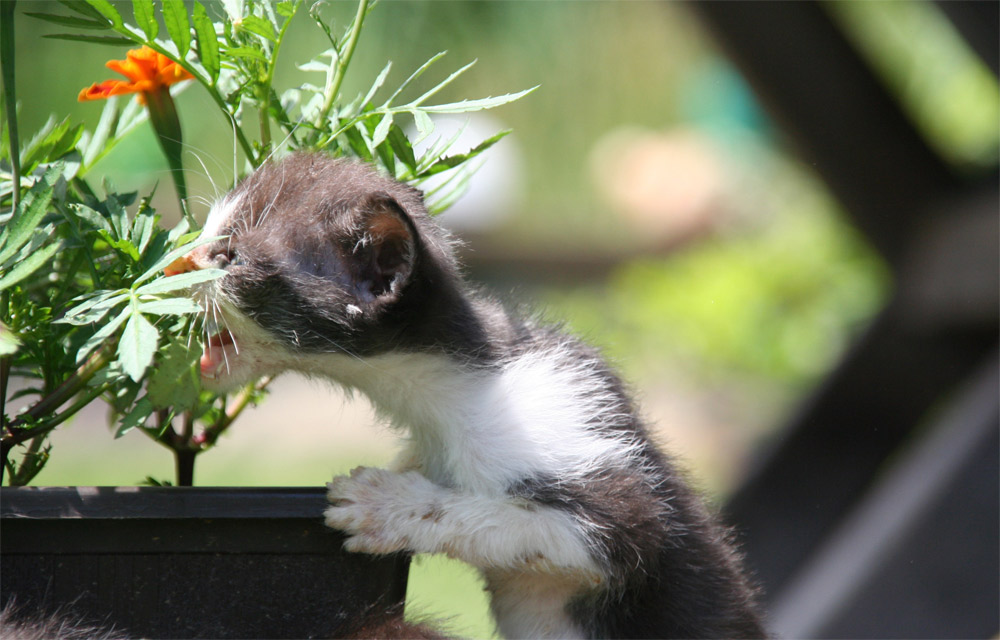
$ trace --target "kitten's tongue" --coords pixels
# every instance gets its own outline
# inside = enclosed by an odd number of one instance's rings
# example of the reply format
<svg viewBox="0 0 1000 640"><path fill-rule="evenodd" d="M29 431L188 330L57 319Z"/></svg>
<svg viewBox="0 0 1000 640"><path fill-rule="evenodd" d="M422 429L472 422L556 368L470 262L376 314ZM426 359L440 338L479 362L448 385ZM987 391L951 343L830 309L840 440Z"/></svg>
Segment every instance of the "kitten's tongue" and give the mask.
<svg viewBox="0 0 1000 640"><path fill-rule="evenodd" d="M233 358L235 354L235 350L230 348L230 353L226 354L226 348L234 345L233 335L227 330L223 330L218 333L211 336L205 345L203 353L200 360L200 366L201 374L206 377L214 378L219 371L221 367L227 364L227 360Z"/></svg>

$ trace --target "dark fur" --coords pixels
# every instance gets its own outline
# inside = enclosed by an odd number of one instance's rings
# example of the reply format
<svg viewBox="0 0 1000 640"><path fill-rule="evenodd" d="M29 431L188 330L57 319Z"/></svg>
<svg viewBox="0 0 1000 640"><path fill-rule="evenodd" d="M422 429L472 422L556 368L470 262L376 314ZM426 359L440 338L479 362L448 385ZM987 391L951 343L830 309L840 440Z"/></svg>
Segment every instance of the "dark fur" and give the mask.
<svg viewBox="0 0 1000 640"><path fill-rule="evenodd" d="M743 574L733 545L667 458L654 447L622 383L592 349L551 328L511 312L473 290L461 279L448 235L427 216L418 191L381 176L364 165L300 153L256 172L236 188L233 198L243 198L224 232L233 236L212 248L219 265L228 265L232 276L222 280L223 293L241 310L288 345L306 352L345 352L365 357L389 351L432 351L453 357L457 367L494 367L533 350L564 353L568 368L587 362L600 379L606 399L591 428L626 432L643 443L636 469L606 468L581 483L553 477L527 477L509 488L509 493L539 507L562 509L603 532L591 541L592 551L610 578L601 586L580 594L568 611L592 637L650 638L761 637L765 634L754 605L755 592Z"/></svg>

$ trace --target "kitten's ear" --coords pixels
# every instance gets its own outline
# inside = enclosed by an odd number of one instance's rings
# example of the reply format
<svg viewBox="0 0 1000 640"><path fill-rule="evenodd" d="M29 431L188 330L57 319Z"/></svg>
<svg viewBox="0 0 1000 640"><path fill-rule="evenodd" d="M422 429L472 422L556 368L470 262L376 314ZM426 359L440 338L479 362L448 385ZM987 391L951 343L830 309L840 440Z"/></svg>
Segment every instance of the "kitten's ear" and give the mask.
<svg viewBox="0 0 1000 640"><path fill-rule="evenodd" d="M364 198L359 205L359 224L350 258L353 264L355 289L360 301L369 302L397 295L408 281L412 274L416 256L416 231L409 217L392 197L384 193L376 193Z"/></svg>

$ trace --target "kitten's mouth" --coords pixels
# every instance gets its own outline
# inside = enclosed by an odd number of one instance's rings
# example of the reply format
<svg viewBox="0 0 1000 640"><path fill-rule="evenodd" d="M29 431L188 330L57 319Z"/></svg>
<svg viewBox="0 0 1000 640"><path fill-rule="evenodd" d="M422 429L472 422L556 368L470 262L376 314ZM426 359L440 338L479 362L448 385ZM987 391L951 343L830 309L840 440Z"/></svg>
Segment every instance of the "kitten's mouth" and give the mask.
<svg viewBox="0 0 1000 640"><path fill-rule="evenodd" d="M238 355L239 351L232 333L226 329L221 329L216 333L210 335L205 345L200 361L200 370L203 378L216 379L220 373L230 368L230 362Z"/></svg>

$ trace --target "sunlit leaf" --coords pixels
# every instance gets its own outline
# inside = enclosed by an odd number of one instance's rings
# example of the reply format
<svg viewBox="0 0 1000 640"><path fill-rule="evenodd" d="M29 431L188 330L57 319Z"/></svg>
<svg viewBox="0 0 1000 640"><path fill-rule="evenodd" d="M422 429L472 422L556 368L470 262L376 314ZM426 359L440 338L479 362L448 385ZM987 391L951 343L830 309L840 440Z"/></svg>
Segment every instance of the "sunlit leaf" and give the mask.
<svg viewBox="0 0 1000 640"><path fill-rule="evenodd" d="M178 50L179 57L184 58L189 50L191 41L189 16L182 0L162 0L162 13L167 31Z"/></svg>
<svg viewBox="0 0 1000 640"><path fill-rule="evenodd" d="M124 372L134 381L139 381L152 361L156 350L158 339L158 333L155 327L140 313L133 313L126 324L119 342L117 353L117 358Z"/></svg>
<svg viewBox="0 0 1000 640"><path fill-rule="evenodd" d="M137 307L140 312L156 315L171 314L175 315L201 312L202 308L199 304L188 298L182 298L177 297L163 299L139 302Z"/></svg>
<svg viewBox="0 0 1000 640"><path fill-rule="evenodd" d="M136 23L143 31L149 40L155 39L159 31L159 24L156 18L153 0L132 0L133 9L133 13Z"/></svg>
<svg viewBox="0 0 1000 640"><path fill-rule="evenodd" d="M136 295L146 295L159 294L188 288L194 285L216 279L226 275L227 271L220 269L208 268L167 277L160 278L142 286L136 290Z"/></svg>
<svg viewBox="0 0 1000 640"><path fill-rule="evenodd" d="M121 15L113 5L107 0L85 0L88 4L105 18L116 28L123 28L123 21Z"/></svg>
<svg viewBox="0 0 1000 640"><path fill-rule="evenodd" d="M195 2L193 10L193 20L198 49L199 59L206 70L213 85L217 82L220 71L220 57L217 36L214 25L209 17L205 8L200 2Z"/></svg>

